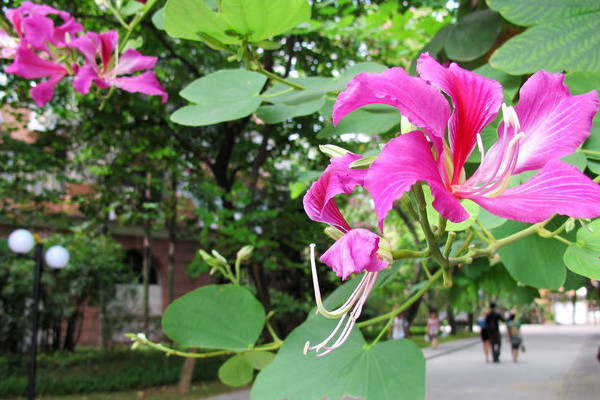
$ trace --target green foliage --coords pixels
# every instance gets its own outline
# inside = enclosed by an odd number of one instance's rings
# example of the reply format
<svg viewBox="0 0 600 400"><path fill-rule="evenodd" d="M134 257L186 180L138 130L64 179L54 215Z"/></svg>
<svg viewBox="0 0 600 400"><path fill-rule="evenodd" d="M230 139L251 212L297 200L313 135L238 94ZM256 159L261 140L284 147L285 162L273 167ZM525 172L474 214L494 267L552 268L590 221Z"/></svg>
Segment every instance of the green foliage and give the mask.
<svg viewBox="0 0 600 400"><path fill-rule="evenodd" d="M472 61L482 56L493 46L502 27L502 20L496 12L489 10L480 10L470 13L459 21L456 25L446 25L452 27L447 35L444 46L447 56L451 59L459 61Z"/></svg>
<svg viewBox="0 0 600 400"><path fill-rule="evenodd" d="M233 120L248 116L257 109L261 102L260 92L265 83L267 78L254 72L240 69L219 71L194 81L181 91L180 95L194 104L179 109L171 117L171 121L188 126L197 126L210 125L225 121Z"/></svg>
<svg viewBox="0 0 600 400"><path fill-rule="evenodd" d="M169 0L165 6L164 19L164 25L167 32L170 36L192 40L200 40L217 49L223 49L225 44L237 44L245 41L257 43L283 33L310 19L310 6L306 0L283 0L275 2L268 2L260 0L220 0L217 12L213 11L209 5L203 0Z"/></svg>
<svg viewBox="0 0 600 400"><path fill-rule="evenodd" d="M425 361L422 353L411 340L397 340L381 342L372 347L367 346L361 334L355 329L343 347L323 357L318 357L313 353L305 355L300 352L306 341L317 343L327 336L336 322L319 316L310 319L294 331L286 340L273 362L263 370L256 380L251 391L251 398L255 400L276 398L303 399L341 398L347 395L358 397L383 399L422 399L424 395Z"/></svg>
<svg viewBox="0 0 600 400"><path fill-rule="evenodd" d="M126 347L118 349L79 349L75 352L60 352L38 355L37 393L44 395L60 395L147 388L178 383L184 359L173 357L166 357L164 353L152 350L132 351ZM25 396L27 389L28 356L0 356L0 398L8 398L18 396ZM214 358L198 360L193 377L193 382L216 380L218 368L224 359L218 357Z"/></svg>
<svg viewBox="0 0 600 400"><path fill-rule="evenodd" d="M163 330L172 340L185 346L235 350L240 351L251 348L256 342L263 328L265 320L265 314L262 305L245 288L229 285L208 285L187 294L174 301L167 309L163 316Z"/></svg>
<svg viewBox="0 0 600 400"><path fill-rule="evenodd" d="M514 75L533 73L540 69L557 72L565 70L576 71L600 71L600 63L594 51L594 43L598 42L600 34L597 29L597 16L600 6L596 0L585 0L573 2L537 0L524 2L519 0L488 0L489 7L498 11L504 18L517 25L531 27L524 32L509 40L492 55L490 62L493 66Z"/></svg>
<svg viewBox="0 0 600 400"><path fill-rule="evenodd" d="M115 284L129 282L132 278L131 273L123 263L123 256L120 246L107 236L90 236L77 232L70 235L55 235L46 240L45 248L61 243L70 253L69 265L58 271L45 269L42 275L42 292L40 310L40 329L49 333L61 326L60 322L65 322L65 331L68 338L61 344L53 341L52 345L55 349L60 348L73 349L76 339L75 333L83 316L80 309L85 304L100 306L107 304L115 296ZM4 248L3 256L0 260L0 309L4 310L0 316L0 349L10 352L18 352L24 350L25 339L29 334L30 318L29 305L33 295L32 291L34 271L33 260L29 257L18 257L9 250L3 240L0 245Z"/></svg>
<svg viewBox="0 0 600 400"><path fill-rule="evenodd" d="M577 241L569 246L565 252L563 258L565 264L571 271L576 273L596 280L600 280L600 259L598 255L600 254L600 220L594 220L591 224L581 227L577 232Z"/></svg>
<svg viewBox="0 0 600 400"><path fill-rule="evenodd" d="M559 289L565 281L566 269L562 257L567 245L556 240L549 240L535 235L524 238L499 250L500 257L512 277L518 281L537 288ZM504 237L526 228L527 224L514 221L508 221L501 226L492 230L493 234L499 237Z"/></svg>

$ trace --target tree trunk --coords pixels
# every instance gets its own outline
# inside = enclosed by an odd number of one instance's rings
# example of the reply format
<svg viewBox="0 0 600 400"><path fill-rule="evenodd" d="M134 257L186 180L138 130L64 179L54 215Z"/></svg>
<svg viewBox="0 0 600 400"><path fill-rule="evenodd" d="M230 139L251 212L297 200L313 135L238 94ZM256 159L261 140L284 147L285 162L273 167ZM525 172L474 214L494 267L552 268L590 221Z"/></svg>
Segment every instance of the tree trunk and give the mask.
<svg viewBox="0 0 600 400"><path fill-rule="evenodd" d="M83 305L83 301L79 301L76 306L73 312L67 320L67 325L65 331L65 335L63 343L63 350L74 351L75 346L79 335L77 331L78 331L78 324L82 316L82 312L81 309Z"/></svg>
<svg viewBox="0 0 600 400"><path fill-rule="evenodd" d="M447 310L446 308L447 314L448 323L450 326L451 330L450 334L452 335L456 335L457 333L457 329L456 322L453 310L451 305L448 302Z"/></svg>
<svg viewBox="0 0 600 400"><path fill-rule="evenodd" d="M149 282L151 266L151 257L152 239L151 235L152 229L152 221L149 217L145 223L143 245L143 269L142 273L143 281L143 298L142 302L143 312L143 331L148 337L149 333L150 316L149 315ZM149 202L151 199L151 173L147 172L146 178L145 201Z"/></svg>
<svg viewBox="0 0 600 400"><path fill-rule="evenodd" d="M192 381L196 358L185 358L181 373L179 382L178 389L180 395L184 395L188 393L190 389ZM193 352L195 350L189 350Z"/></svg>
<svg viewBox="0 0 600 400"><path fill-rule="evenodd" d="M176 263L175 255L176 247L176 233L177 211L177 194L176 190L177 186L177 180L174 178L171 179L171 192L170 217L167 223L169 243L168 244L168 284L167 282L168 300L169 305L174 300L174 279Z"/></svg>

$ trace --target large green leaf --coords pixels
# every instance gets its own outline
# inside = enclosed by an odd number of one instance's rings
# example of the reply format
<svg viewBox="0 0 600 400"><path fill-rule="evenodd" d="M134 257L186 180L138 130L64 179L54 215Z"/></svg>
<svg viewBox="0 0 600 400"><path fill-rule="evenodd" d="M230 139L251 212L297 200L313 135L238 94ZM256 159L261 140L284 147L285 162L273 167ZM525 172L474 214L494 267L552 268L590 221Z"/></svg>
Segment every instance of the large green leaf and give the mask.
<svg viewBox="0 0 600 400"><path fill-rule="evenodd" d="M503 17L515 24L523 26L532 26L552 21L564 19L600 10L600 3L596 0L529 0L525 1L521 0L487 0L489 7L501 13Z"/></svg>
<svg viewBox="0 0 600 400"><path fill-rule="evenodd" d="M310 319L294 330L285 341L274 361L259 374L251 390L251 400L273 400L277 399L300 400L314 400L342 398L347 395L360 398L384 400L422 400L424 396L425 360L419 348L411 340L396 340L381 342L372 347L368 347L359 331L355 329L342 347L322 357L318 357L311 351L305 356L302 351L306 340L316 343L327 337L337 321L318 317Z"/></svg>
<svg viewBox="0 0 600 400"><path fill-rule="evenodd" d="M230 386L235 387L243 386L251 381L253 377L253 369L248 360L244 355L244 353L240 353L230 358L219 368L218 375L219 379L224 383Z"/></svg>
<svg viewBox="0 0 600 400"><path fill-rule="evenodd" d="M596 0L531 0L527 1L517 0L488 0L489 7L501 13L504 18L518 25L532 26L524 32L510 39L494 53L490 59L490 64L509 73L517 75L531 73L543 69L554 72L566 70L600 71L600 59L597 55L597 46L600 41L600 30L598 30L598 21L600 17L600 2Z"/></svg>
<svg viewBox="0 0 600 400"><path fill-rule="evenodd" d="M163 316L162 324L165 334L172 340L185 346L226 349L240 351L249 349L254 345L262 330L265 322L265 312L259 301L249 292L243 288L230 285L207 285L185 295L176 300L168 307Z"/></svg>
<svg viewBox="0 0 600 400"><path fill-rule="evenodd" d="M168 0L165 6L164 11L163 21L166 32L173 37L199 41L203 39L203 35L208 36L224 44L233 44L241 42L239 38L228 34L233 28L225 18L220 14L214 12L204 0Z"/></svg>
<svg viewBox="0 0 600 400"><path fill-rule="evenodd" d="M498 252L507 270L515 280L536 288L557 289L561 287L565 280L566 274L566 267L562 260L566 245L554 239L546 239L534 234L528 236L502 248ZM492 232L496 238L503 238L527 228L528 224L515 221L507 221L506 223L492 230ZM553 224L549 224L548 229L552 230Z"/></svg>
<svg viewBox="0 0 600 400"><path fill-rule="evenodd" d="M183 125L194 126L210 125L225 121L238 119L250 115L259 107L262 101L260 92L266 81L266 77L255 72L238 69L231 70L221 70L194 81L180 92L180 95L195 104L183 107L175 112L171 117L172 121Z"/></svg>
<svg viewBox="0 0 600 400"><path fill-rule="evenodd" d="M502 27L502 20L497 13L488 9L486 10L481 10L470 13L456 24L456 28L451 30L445 43L445 50L448 57L453 60L462 61L472 61L484 55L493 45Z"/></svg>
<svg viewBox="0 0 600 400"><path fill-rule="evenodd" d="M309 3L305 0L221 0L221 11L224 16L239 34L246 37L249 42L258 42L284 33L302 23L307 22L310 18L311 9Z"/></svg>
<svg viewBox="0 0 600 400"><path fill-rule="evenodd" d="M582 94L594 90L600 92L600 73L586 72L577 71L566 75L565 83L567 84L572 94ZM600 159L600 115L598 112L594 117L590 136L585 142L584 147L586 150L596 152L597 154L586 152L586 156L588 159L588 167L595 173L600 173L600 165L598 162Z"/></svg>
<svg viewBox="0 0 600 400"><path fill-rule="evenodd" d="M517 285L515 281L508 272L504 265L498 263L485 270L484 270L479 280L479 286L485 293L492 294L497 294L513 292L516 289Z"/></svg>
<svg viewBox="0 0 600 400"><path fill-rule="evenodd" d="M600 280L600 219L594 221L587 227L583 227L578 230L576 243L569 245L564 255L564 262L570 270L576 273L593 279Z"/></svg>
<svg viewBox="0 0 600 400"><path fill-rule="evenodd" d="M272 124L279 123L291 118L307 115L314 113L321 109L325 102L325 98L321 97L314 100L296 105L279 104L273 105L266 105L259 107L256 113L258 118L268 124Z"/></svg>

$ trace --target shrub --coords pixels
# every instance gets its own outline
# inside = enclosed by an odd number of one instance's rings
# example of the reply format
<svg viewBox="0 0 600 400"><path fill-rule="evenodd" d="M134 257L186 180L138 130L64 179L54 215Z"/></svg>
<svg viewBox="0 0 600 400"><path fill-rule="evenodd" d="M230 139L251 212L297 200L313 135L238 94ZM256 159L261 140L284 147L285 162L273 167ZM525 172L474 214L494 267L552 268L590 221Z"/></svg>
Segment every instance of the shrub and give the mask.
<svg viewBox="0 0 600 400"><path fill-rule="evenodd" d="M50 354L42 354L38 359L36 390L39 394L56 395L77 394L97 392L145 388L173 384L178 382L184 359L177 357L167 357L163 353L148 349L133 351L126 348L119 349L83 349L72 352L57 352ZM0 398L19 396L25 395L27 389L28 357L21 355L0 356ZM198 359L193 378L195 382L217 380L217 372L224 359L220 358Z"/></svg>

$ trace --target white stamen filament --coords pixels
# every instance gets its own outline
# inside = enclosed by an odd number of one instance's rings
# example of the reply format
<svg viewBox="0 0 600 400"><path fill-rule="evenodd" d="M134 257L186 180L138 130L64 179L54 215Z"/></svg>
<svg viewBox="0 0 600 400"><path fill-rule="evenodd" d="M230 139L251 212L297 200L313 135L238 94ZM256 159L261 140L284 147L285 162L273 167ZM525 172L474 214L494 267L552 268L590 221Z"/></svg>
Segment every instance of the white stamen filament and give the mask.
<svg viewBox="0 0 600 400"><path fill-rule="evenodd" d="M502 193L508 186L518 161L519 149L520 149L519 142L524 136L524 132L519 132L520 124L514 108L503 103L502 108L504 124L503 129L503 133L500 138L502 147L497 154L503 154L502 162L496 162L493 171L487 174L488 178L483 184L479 183L479 176L482 172L482 168L479 168L473 176L461 187L459 186L456 191L466 198L473 196L478 196L495 197ZM477 134L477 142L479 150L481 153L481 165L484 165L485 155L483 145L480 134ZM510 133L509 128L513 133L512 138L508 139Z"/></svg>
<svg viewBox="0 0 600 400"><path fill-rule="evenodd" d="M316 270L316 264L314 254L315 245L311 243L311 268L318 312L327 318L341 318L329 336L317 345L313 346L307 341L303 351L306 356L308 350L315 350L317 353L323 349L327 350L324 352L317 355L322 356L340 347L348 338L351 332L374 285L377 277L378 272L366 272L357 287L352 294L344 304L336 310L332 311L326 310L322 303ZM336 335L344 323L346 322L344 327L335 342L330 346L326 346ZM348 316L350 309L352 310Z"/></svg>
<svg viewBox="0 0 600 400"><path fill-rule="evenodd" d="M367 283L368 278L366 273L357 287L344 304L335 310L329 312L323 305L321 296L316 267L315 255L314 254L315 245L313 242L310 246L311 270L313 279L313 283L317 308L317 312L327 318L331 319L335 319L340 317L349 311L357 300L359 292L362 292Z"/></svg>

